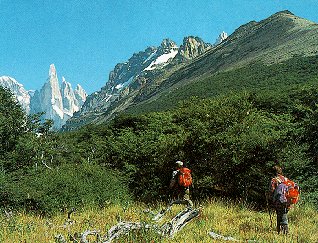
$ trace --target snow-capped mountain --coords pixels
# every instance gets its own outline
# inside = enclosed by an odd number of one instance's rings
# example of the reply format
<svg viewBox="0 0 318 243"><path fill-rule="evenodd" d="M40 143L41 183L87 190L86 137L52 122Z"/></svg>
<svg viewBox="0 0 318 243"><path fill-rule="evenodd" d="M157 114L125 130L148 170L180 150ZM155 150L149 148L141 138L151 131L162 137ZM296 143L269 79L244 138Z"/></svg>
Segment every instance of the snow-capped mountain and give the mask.
<svg viewBox="0 0 318 243"><path fill-rule="evenodd" d="M14 95L16 99L27 113L29 113L30 109L30 95L28 91L23 87L23 85L16 81L14 78L6 76L2 76L1 78L0 76L0 86L4 87L10 90Z"/></svg>
<svg viewBox="0 0 318 243"><path fill-rule="evenodd" d="M54 128L58 129L63 126L68 119L73 116L74 112L78 112L86 99L87 95L84 89L79 84L73 91L71 84L62 77L62 86L60 86L54 64L51 64L47 81L39 91L28 91L24 89L23 85L18 82L13 78L6 76L0 77L0 86L4 87L10 90L26 112L28 114L33 114L41 112L45 112L43 119L52 119L54 122Z"/></svg>
<svg viewBox="0 0 318 243"><path fill-rule="evenodd" d="M177 55L179 47L176 44L176 43L171 40L167 39L164 39L161 44L160 47L157 48L156 52L152 55L148 57L148 60L153 59L153 61L142 71L146 71L153 70L159 67L162 67L168 64L169 62L169 60L171 60Z"/></svg>
<svg viewBox="0 0 318 243"><path fill-rule="evenodd" d="M77 105L80 109L84 103L86 99L87 95L86 91L78 84L77 83L76 89L74 90L75 100L77 101Z"/></svg>
<svg viewBox="0 0 318 243"><path fill-rule="evenodd" d="M46 83L43 86L40 91L36 91L31 100L31 108L30 106L31 113L45 112L44 117L46 119L52 119L54 122L54 128L58 128L62 127L69 118L73 116L73 113L79 111L79 110L86 99L86 93L79 84L74 92L71 85L63 76L62 78L62 86L60 87L58 79L56 70L54 64L50 64L49 75Z"/></svg>
<svg viewBox="0 0 318 243"><path fill-rule="evenodd" d="M175 42L168 39L164 39L159 47L149 47L143 51L136 53L126 62L117 64L114 69L110 72L108 81L104 87L98 92L96 92L89 96L88 97L81 110L82 114L93 109L99 109L101 105L104 106L108 106L118 99L121 95L129 93L131 84L142 74L153 72L166 66L176 55L178 51L178 47Z"/></svg>

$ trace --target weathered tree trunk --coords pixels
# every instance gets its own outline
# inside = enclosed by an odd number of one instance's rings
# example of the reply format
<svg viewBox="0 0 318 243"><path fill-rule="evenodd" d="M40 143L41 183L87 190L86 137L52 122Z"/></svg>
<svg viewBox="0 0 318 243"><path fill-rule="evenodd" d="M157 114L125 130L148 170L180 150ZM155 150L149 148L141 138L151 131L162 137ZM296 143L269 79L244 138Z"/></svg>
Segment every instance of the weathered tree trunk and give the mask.
<svg viewBox="0 0 318 243"><path fill-rule="evenodd" d="M87 236L90 235L95 235L96 237L96 242L100 242L100 238L99 231L95 230L87 230L83 233L82 233L80 241L80 243L89 243L88 239L87 241Z"/></svg>
<svg viewBox="0 0 318 243"><path fill-rule="evenodd" d="M173 237L175 233L176 233L182 229L190 220L198 216L199 214L199 209L195 209L187 208L181 212L174 217L171 221L165 224L161 227L162 235L165 236Z"/></svg>
<svg viewBox="0 0 318 243"><path fill-rule="evenodd" d="M110 243L113 239L117 238L122 235L128 234L131 230L142 229L140 228L147 229L152 229L150 228L156 229L157 233L162 236L167 237L172 237L179 231L191 220L199 215L199 209L186 208L186 209L177 214L172 220L160 227L156 224L152 225L136 222L121 222L111 228L108 232L107 239L102 243ZM158 212L160 213L154 217L160 215L160 219L168 210Z"/></svg>
<svg viewBox="0 0 318 243"><path fill-rule="evenodd" d="M179 231L191 220L199 215L199 209L187 208L180 212L170 221L159 227L157 224L148 224L144 222L120 222L116 225L111 228L105 236L101 238L99 234L99 231L95 230L87 230L80 235L80 243L88 243L87 236L90 235L96 235L96 243L111 243L114 239L118 238L123 235L127 235L130 231L141 229L153 229L160 235L164 237L172 237ZM166 212L170 210L170 206L166 209L159 212L152 220L158 221L164 216ZM66 242L64 237L61 235L57 235L55 238L57 242Z"/></svg>
<svg viewBox="0 0 318 243"><path fill-rule="evenodd" d="M127 235L130 231L140 229L142 228L149 229L152 227L149 225L144 223L134 222L121 222L111 228L108 232L106 239L103 243L109 243L113 240L123 235Z"/></svg>

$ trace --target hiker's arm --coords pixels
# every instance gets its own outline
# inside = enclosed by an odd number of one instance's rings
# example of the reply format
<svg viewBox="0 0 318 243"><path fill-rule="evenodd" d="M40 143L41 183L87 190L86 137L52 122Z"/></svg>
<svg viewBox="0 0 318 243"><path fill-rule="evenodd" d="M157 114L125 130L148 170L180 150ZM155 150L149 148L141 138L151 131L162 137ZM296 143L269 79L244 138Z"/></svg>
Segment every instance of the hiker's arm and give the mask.
<svg viewBox="0 0 318 243"><path fill-rule="evenodd" d="M269 186L269 190L270 194L274 194L273 193L275 190L277 186L277 181L273 178L271 181Z"/></svg>
<svg viewBox="0 0 318 243"><path fill-rule="evenodd" d="M267 190L265 191L265 195L267 203L271 203L272 201L273 193L276 187L276 184L274 179L272 179L269 184Z"/></svg>
<svg viewBox="0 0 318 243"><path fill-rule="evenodd" d="M174 188L176 184L176 181L173 177L170 181L169 187L170 189Z"/></svg>
<svg viewBox="0 0 318 243"><path fill-rule="evenodd" d="M177 178L178 171L173 171L171 180L170 181L169 188L171 189L175 187L176 186Z"/></svg>

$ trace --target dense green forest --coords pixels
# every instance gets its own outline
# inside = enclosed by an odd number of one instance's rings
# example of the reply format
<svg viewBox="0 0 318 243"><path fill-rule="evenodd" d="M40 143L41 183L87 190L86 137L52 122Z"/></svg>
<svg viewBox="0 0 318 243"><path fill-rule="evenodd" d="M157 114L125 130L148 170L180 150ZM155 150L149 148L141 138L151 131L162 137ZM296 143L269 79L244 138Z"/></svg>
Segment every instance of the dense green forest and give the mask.
<svg viewBox="0 0 318 243"><path fill-rule="evenodd" d="M254 89L245 87L247 81L235 83L240 87L211 97L194 96L178 103L175 108L165 111L140 114L128 114L119 116L107 124L99 125L89 125L73 132L54 132L50 130L51 121L41 121L41 114L27 117L8 91L0 88L0 136L1 190L0 194L1 206L16 209L34 210L46 214L59 210L87 205L103 206L110 203L126 204L134 200L149 202L169 200L169 180L176 160L182 160L193 170L194 184L192 191L192 199L198 200L214 195L250 201L260 207L265 205L264 194L269 182L271 166L278 163L283 166L286 175L300 184L302 189L302 200L312 202L318 207L318 155L317 151L318 127L318 91L317 76L314 71L317 61L317 57L310 59L299 59L300 63L292 61L287 71L285 63L266 68L258 64L249 69L251 73L248 79L248 69L241 69L236 72L238 78L244 77L253 83L260 83L264 79L254 80L255 77L268 76L267 80ZM223 79L213 80L203 80L201 85L218 82L224 84L226 79L233 86L235 82L235 71L219 74Z"/></svg>

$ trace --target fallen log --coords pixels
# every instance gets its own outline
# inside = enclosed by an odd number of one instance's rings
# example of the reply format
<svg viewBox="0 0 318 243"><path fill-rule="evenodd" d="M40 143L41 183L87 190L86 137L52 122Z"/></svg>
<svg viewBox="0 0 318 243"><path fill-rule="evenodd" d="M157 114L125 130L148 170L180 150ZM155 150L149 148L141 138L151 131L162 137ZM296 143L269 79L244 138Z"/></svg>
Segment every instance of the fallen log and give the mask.
<svg viewBox="0 0 318 243"><path fill-rule="evenodd" d="M177 214L171 221L163 225L161 228L162 233L160 233L164 236L168 236L172 238L175 234L179 231L191 220L199 215L199 209L186 208L186 209Z"/></svg>
<svg viewBox="0 0 318 243"><path fill-rule="evenodd" d="M139 229L143 228L146 229L150 229L151 227L151 226L145 223L133 222L121 222L111 228L108 232L107 236L103 238L105 238L106 239L102 242L105 243L109 243L113 240L123 235L127 235L130 231Z"/></svg>
<svg viewBox="0 0 318 243"><path fill-rule="evenodd" d="M200 211L199 209L187 208L177 214L173 219L166 223L161 226L154 224L148 224L144 222L120 222L116 225L110 228L106 235L101 238L99 234L99 231L95 230L87 230L80 235L80 243L88 243L87 236L90 235L96 235L96 243L111 243L115 239L119 238L121 236L129 234L132 230L144 229L148 230L152 229L159 235L165 237L172 237L179 231L189 222L194 218L198 216ZM161 220L165 213L171 209L169 206L168 208L159 212L153 219L153 220L157 221ZM64 237L61 235L57 235L55 238L56 242L66 242Z"/></svg>
<svg viewBox="0 0 318 243"><path fill-rule="evenodd" d="M95 230L86 230L85 232L81 234L81 236L80 243L89 243L88 239L87 241L87 237L88 235L92 235L96 236L96 242L100 242L100 238L99 231Z"/></svg>
<svg viewBox="0 0 318 243"><path fill-rule="evenodd" d="M152 225L144 223L134 222L121 222L111 228L108 232L106 239L103 243L110 243L114 239L118 238L122 235L128 234L131 230L142 229L142 228L147 229L154 229L160 235L166 237L172 237L179 231L191 220L199 215L199 209L186 208L186 209L177 214L173 219L160 227L155 224ZM166 211L160 211L158 215L160 214L160 219L164 215Z"/></svg>

